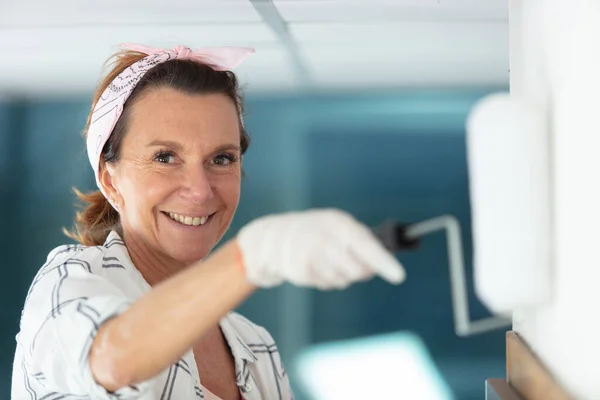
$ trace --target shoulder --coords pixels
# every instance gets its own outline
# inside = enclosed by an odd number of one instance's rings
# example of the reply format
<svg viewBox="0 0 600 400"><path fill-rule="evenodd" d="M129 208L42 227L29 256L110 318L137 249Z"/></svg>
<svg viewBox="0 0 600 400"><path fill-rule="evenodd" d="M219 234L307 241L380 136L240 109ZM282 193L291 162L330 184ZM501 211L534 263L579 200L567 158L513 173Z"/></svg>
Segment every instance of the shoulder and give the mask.
<svg viewBox="0 0 600 400"><path fill-rule="evenodd" d="M102 250L100 246L91 247L75 244L68 244L59 246L50 251L48 254L45 262L39 270L35 279L37 279L60 266L72 263L78 263L85 267L90 265L98 259L102 259ZM90 270L91 267L85 269Z"/></svg>
<svg viewBox="0 0 600 400"><path fill-rule="evenodd" d="M79 244L63 244L53 249L49 252L47 256L45 265L64 261L83 251L90 248L90 247Z"/></svg>
<svg viewBox="0 0 600 400"><path fill-rule="evenodd" d="M83 264L95 264L104 260L109 260L114 248L124 246L124 243L116 233L111 233L103 245L93 246L87 246L79 244L69 244L61 245L51 250L48 254L45 262L38 274L62 264L73 262L79 262Z"/></svg>
<svg viewBox="0 0 600 400"><path fill-rule="evenodd" d="M28 292L27 297L29 297L34 288L38 286L42 283L42 286L52 285L57 281L63 282L68 277L80 277L78 278L98 276L108 277L107 270L125 269L126 262L121 262L122 257L117 253L117 249L124 246L122 240L116 234L116 238L110 236L103 245L95 246L86 246L79 244L69 244L61 245L51 250L48 254L45 262L38 271L35 276Z"/></svg>
<svg viewBox="0 0 600 400"><path fill-rule="evenodd" d="M143 292L138 283L129 277L127 260L119 253L124 246L116 246L108 247L108 241L100 246L87 246L76 244L68 244L59 246L50 251L47 256L46 261L41 267L31 282L25 298L21 316L21 327L28 320L44 318L49 314L56 315L61 313L64 307L71 306L82 300L87 300L92 297L110 299L134 298Z"/></svg>

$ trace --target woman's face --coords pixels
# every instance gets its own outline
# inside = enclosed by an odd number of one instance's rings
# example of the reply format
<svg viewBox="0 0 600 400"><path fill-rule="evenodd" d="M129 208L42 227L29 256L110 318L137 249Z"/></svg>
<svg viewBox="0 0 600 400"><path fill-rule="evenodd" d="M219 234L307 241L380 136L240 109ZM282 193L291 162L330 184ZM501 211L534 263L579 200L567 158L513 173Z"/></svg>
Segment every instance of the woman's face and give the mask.
<svg viewBox="0 0 600 400"><path fill-rule="evenodd" d="M176 261L187 264L203 259L223 236L230 224L239 202L241 178L240 128L237 110L233 102L224 94L190 95L169 88L161 88L143 94L132 107L127 132L121 145L121 159L115 164L108 164L105 181L109 182L120 214L125 238L153 255L165 256Z"/></svg>

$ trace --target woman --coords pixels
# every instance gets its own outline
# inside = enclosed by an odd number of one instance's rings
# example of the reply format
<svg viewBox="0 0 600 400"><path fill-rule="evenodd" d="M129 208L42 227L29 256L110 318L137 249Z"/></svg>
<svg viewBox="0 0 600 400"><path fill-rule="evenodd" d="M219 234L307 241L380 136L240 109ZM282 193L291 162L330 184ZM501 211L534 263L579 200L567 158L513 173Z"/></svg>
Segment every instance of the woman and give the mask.
<svg viewBox="0 0 600 400"><path fill-rule="evenodd" d="M242 104L235 75L231 71L254 50L242 48L216 48L193 51L181 45L171 51L131 45L117 56L113 66L97 90L85 132L88 154L100 192L79 196L89 204L77 217L75 230L69 234L81 244L61 246L52 251L32 283L23 309L13 374L13 399L271 399L293 399L289 383L272 337L265 329L230 311L259 287L271 287L285 282L324 289L341 288L377 274L396 284L405 278L401 265L380 245L367 228L338 210L315 210L262 217L243 227L235 238L212 251L230 225L240 198L241 161L249 141L241 120Z"/></svg>

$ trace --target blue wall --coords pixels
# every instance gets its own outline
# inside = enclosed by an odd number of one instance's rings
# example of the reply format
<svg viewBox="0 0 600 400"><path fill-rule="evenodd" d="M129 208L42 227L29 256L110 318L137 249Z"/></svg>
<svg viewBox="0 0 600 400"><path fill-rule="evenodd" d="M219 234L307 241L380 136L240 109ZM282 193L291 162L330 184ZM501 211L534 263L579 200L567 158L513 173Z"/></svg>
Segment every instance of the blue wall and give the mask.
<svg viewBox="0 0 600 400"><path fill-rule="evenodd" d="M252 97L248 98L246 124L252 136L251 148L246 158L242 200L230 234L246 222L263 214L311 207L334 206L347 210L366 223L376 225L388 218L411 222L449 213L459 218L464 235L468 268L471 264L470 215L464 137L464 120L471 106L488 90L475 91L445 91ZM427 239L417 252L398 254L408 271L408 279L402 286L394 287L377 280L357 285L345 291L325 293L286 286L257 293L239 309L258 323L265 325L275 337L288 364L292 363L294 354L308 344L399 330L414 331L423 338L439 368L459 399L482 399L485 377L504 375L504 333L499 331L468 338L457 338L453 331L448 269L444 236L440 234ZM0 323L5 327L0 334L0 397L8 398L11 364L20 310L28 284L51 248L67 241L59 230L72 222L74 197L69 188L93 189L93 180L79 133L84 125L89 105L87 101L67 101L0 104L0 198L3 206L0 213L4 226L0 247L4 255L3 306ZM471 283L472 318L488 315L473 296Z"/></svg>

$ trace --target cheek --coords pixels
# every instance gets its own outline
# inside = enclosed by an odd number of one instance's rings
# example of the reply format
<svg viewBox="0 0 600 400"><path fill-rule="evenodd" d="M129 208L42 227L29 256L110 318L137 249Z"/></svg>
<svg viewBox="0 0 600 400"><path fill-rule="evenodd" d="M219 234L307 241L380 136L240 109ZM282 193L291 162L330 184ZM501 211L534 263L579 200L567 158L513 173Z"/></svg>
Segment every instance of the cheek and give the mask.
<svg viewBox="0 0 600 400"><path fill-rule="evenodd" d="M131 208L137 208L136 213L145 213L151 210L157 204L166 198L173 190L173 188L176 184L176 180L169 177L163 174L151 173L134 174L131 178L127 180L126 191L123 195L125 204Z"/></svg>
<svg viewBox="0 0 600 400"><path fill-rule="evenodd" d="M215 187L224 203L233 208L237 207L240 197L240 189L241 181L239 176L230 176L228 177L224 177L217 182Z"/></svg>

